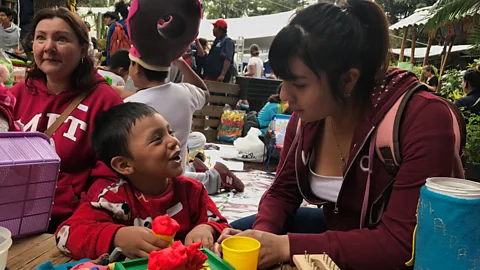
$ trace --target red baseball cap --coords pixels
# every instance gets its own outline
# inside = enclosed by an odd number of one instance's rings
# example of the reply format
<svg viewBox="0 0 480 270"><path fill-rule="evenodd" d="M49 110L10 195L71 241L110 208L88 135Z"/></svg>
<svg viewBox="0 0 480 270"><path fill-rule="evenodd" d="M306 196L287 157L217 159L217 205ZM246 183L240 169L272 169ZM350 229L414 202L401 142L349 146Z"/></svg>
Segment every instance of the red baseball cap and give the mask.
<svg viewBox="0 0 480 270"><path fill-rule="evenodd" d="M226 21L222 19L219 19L215 22L211 24L221 28L226 29L227 29L228 25Z"/></svg>

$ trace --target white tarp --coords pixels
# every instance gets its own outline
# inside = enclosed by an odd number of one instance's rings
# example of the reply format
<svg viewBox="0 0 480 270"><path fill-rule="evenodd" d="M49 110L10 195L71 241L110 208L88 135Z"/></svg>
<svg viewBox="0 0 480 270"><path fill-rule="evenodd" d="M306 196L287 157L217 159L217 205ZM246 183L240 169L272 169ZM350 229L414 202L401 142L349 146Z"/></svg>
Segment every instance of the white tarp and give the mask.
<svg viewBox="0 0 480 270"><path fill-rule="evenodd" d="M237 40L240 36L247 40L250 39L254 39L266 37L274 37L282 28L288 24L290 19L292 18L296 11L292 10L293 11L284 12L270 15L246 17L240 18L226 19L228 26L228 36L234 40ZM200 26L199 36L210 40L214 39L212 31L213 28L212 23L217 20L202 20Z"/></svg>
<svg viewBox="0 0 480 270"><path fill-rule="evenodd" d="M453 46L451 52L453 52L451 53L464 51L472 49L475 46L469 45L457 45ZM444 46L431 46L429 56L436 56L441 55ZM415 50L415 54L414 58L424 58L426 53L426 47L422 47L420 48L416 48ZM411 49L407 47L404 51L404 55L407 57L411 57ZM401 49L393 49L392 51L394 54L399 55ZM448 47L447 50L448 52Z"/></svg>

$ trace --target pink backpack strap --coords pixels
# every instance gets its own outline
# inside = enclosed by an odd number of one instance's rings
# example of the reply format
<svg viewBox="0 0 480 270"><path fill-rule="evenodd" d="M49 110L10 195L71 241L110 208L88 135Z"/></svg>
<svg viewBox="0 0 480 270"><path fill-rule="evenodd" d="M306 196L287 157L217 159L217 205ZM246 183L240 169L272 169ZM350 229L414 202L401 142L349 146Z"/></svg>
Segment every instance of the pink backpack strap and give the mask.
<svg viewBox="0 0 480 270"><path fill-rule="evenodd" d="M405 109L408 102L414 94L427 95L427 93L422 91L426 89L422 84L418 84L407 91L399 98L385 116L378 126L376 131L377 135L375 145L375 149L378 156L385 165L385 169L392 175L396 175L402 161L399 138L400 130L400 123ZM457 177L463 177L463 171L462 156L465 151L466 135L466 125L463 116L456 106L448 100L442 99L449 108L451 113L455 138L455 151L460 154L455 158L454 169L453 167L452 176Z"/></svg>
<svg viewBox="0 0 480 270"><path fill-rule="evenodd" d="M402 157L400 152L399 131L403 113L410 99L415 93L425 88L422 84L418 84L407 91L399 98L388 112L380 123L377 128L377 137L375 145L375 149L378 156L385 165L386 170L392 175L396 175L399 167L402 161Z"/></svg>

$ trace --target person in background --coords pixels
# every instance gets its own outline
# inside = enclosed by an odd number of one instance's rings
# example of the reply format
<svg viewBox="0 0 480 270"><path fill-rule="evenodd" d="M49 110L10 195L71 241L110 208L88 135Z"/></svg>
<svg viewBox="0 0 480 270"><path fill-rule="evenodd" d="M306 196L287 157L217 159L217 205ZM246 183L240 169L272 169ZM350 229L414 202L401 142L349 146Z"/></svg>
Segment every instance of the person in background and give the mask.
<svg viewBox="0 0 480 270"><path fill-rule="evenodd" d="M458 99L455 101L455 105L460 108L464 108L474 113L479 114L480 112L480 65L475 68L471 68L464 73L462 83L462 87L466 94L466 96Z"/></svg>
<svg viewBox="0 0 480 270"><path fill-rule="evenodd" d="M53 233L61 222L65 221L76 209L82 200L89 200L106 185L116 182L117 176L104 164L98 160L89 140L93 125L93 120L97 114L115 105L123 103L119 96L95 70L93 65L93 61L88 55L89 42L87 28L82 19L77 15L63 7L54 9L46 8L37 12L32 23L34 66L28 71L25 82L18 83L10 90L17 100L13 113L14 120L22 124L24 131L39 132L45 132L73 101L80 95L87 94L81 104L74 109L65 122L61 124L50 139L62 161L58 178L51 218L48 232ZM96 190L97 185L102 188Z"/></svg>
<svg viewBox="0 0 480 270"><path fill-rule="evenodd" d="M90 23L86 21L84 21L85 24L87 28L89 37L89 44L88 53L89 57L95 58L93 59L96 60L95 57L95 53L96 53L93 42L91 35L90 36L91 27ZM95 62L94 60L94 64L95 66Z"/></svg>
<svg viewBox="0 0 480 270"><path fill-rule="evenodd" d="M260 49L258 45L254 44L250 46L250 51L251 57L248 62L247 72L243 74L243 76L256 78L260 78L265 75L264 74L263 60L259 57L260 51Z"/></svg>
<svg viewBox="0 0 480 270"><path fill-rule="evenodd" d="M235 45L232 39L227 36L227 31L228 25L226 21L222 19L220 19L213 23L213 34L216 38L211 48L206 60L204 67L205 76L205 80L222 82L229 83L232 78L232 71L235 49Z"/></svg>
<svg viewBox="0 0 480 270"><path fill-rule="evenodd" d="M105 77L109 77L112 81L112 86L125 86L125 83L129 76L129 71L130 61L128 56L129 52L126 50L119 50L113 54L107 67L99 67L98 72L101 76Z"/></svg>
<svg viewBox="0 0 480 270"><path fill-rule="evenodd" d="M107 27L108 27L107 34L107 39L105 53L106 60L106 64L108 64L110 59L110 49L111 39L114 32L115 31L116 23L119 19L118 14L117 12L106 12L103 16L104 22Z"/></svg>
<svg viewBox="0 0 480 270"><path fill-rule="evenodd" d="M121 19L118 20L118 24L119 23L123 26L123 30L124 30L126 35L128 36L128 31L126 21L127 17L128 19L129 10L129 6L124 0L118 1L120 2L115 3L115 11L116 13L121 15Z"/></svg>
<svg viewBox="0 0 480 270"><path fill-rule="evenodd" d="M426 78L426 82L422 83L428 88L428 90L432 92L436 92L438 87L439 81L437 76L435 76L435 72L433 66L431 65L427 65L422 68L422 72Z"/></svg>
<svg viewBox="0 0 480 270"><path fill-rule="evenodd" d="M263 137L268 128L273 117L277 114L283 114L286 108L284 103L281 101L280 96L279 94L274 94L269 97L267 102L258 115L258 119L260 127L261 132L262 130L262 135Z"/></svg>
<svg viewBox="0 0 480 270"><path fill-rule="evenodd" d="M205 77L204 70L205 63L208 55L208 41L204 38L199 38L195 40L195 45L194 49L193 56L195 60L195 67L194 69L198 76L199 75L202 79Z"/></svg>
<svg viewBox="0 0 480 270"><path fill-rule="evenodd" d="M12 10L8 8L4 7L0 7L0 22L2 26L0 29L0 47L6 51L12 52L16 54L23 54L23 49L19 48L20 34L20 28L13 23L13 18L14 14Z"/></svg>

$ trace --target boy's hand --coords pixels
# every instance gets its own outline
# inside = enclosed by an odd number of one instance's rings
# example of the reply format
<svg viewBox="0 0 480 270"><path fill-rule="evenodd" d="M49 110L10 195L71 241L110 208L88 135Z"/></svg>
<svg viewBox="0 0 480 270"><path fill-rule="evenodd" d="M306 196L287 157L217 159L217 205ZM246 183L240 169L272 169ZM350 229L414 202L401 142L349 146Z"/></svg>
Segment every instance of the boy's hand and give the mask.
<svg viewBox="0 0 480 270"><path fill-rule="evenodd" d="M189 245L193 243L200 242L202 243L202 247L207 248L213 251L214 243L214 235L216 232L213 227L210 226L206 224L202 224L198 225L188 233L185 239L185 245Z"/></svg>
<svg viewBox="0 0 480 270"><path fill-rule="evenodd" d="M114 238L114 246L122 249L122 253L127 257L131 259L138 258L143 258L148 257L151 252L166 248L171 244L157 237L153 234L152 230L144 227L134 226L126 226L128 227L123 227L118 230Z"/></svg>

